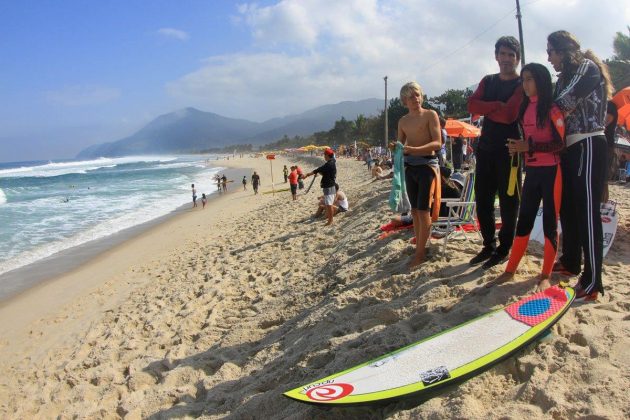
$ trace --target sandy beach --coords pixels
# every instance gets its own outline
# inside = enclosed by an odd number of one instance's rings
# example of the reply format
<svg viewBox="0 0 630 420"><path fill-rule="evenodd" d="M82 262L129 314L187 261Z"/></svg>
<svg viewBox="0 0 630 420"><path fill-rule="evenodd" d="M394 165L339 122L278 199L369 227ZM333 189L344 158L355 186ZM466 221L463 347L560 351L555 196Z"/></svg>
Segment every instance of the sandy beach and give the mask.
<svg viewBox="0 0 630 420"><path fill-rule="evenodd" d="M0 418L157 419L184 418L292 419L543 418L561 419L582 417L615 419L630 418L630 186L611 184L609 197L618 203L620 218L615 242L605 260L603 279L607 292L597 303L575 306L553 327L552 334L469 381L447 388L427 402L407 400L383 406L325 410L291 401L281 395L287 390L366 361L466 321L532 293L541 264L542 247L532 246L513 281L489 289L483 286L502 272L503 264L487 271L467 265L481 245L475 235L452 243L442 254L439 241L431 240L431 260L411 272L405 267L413 251L408 231L377 240L379 226L392 218L387 202L389 181L372 182L362 161L338 159L338 182L349 198L350 211L335 217L333 227L323 227L324 220L311 220L321 190L316 186L293 203L288 192L254 195L235 181L234 192L212 200L206 208L182 212L69 271L0 304ZM262 176L262 191L271 191L269 162L263 158L242 158L224 162L231 167L252 168ZM299 163L307 172L323 162L319 157L299 161L280 157L272 164L277 188L288 188L282 181L282 165Z"/></svg>

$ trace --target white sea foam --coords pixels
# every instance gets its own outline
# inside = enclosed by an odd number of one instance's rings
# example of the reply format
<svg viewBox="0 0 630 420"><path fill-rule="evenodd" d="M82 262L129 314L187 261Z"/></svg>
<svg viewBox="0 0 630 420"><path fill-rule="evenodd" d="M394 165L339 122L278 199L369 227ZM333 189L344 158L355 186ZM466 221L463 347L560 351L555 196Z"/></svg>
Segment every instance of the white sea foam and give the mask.
<svg viewBox="0 0 630 420"><path fill-rule="evenodd" d="M140 198L136 204L138 210L104 221L89 229L77 233L67 238L47 243L43 243L0 263L0 274L32 263L73 247L81 245L93 240L103 238L125 229L147 222L169 213L189 200L187 196L182 196L177 201L172 198L157 201L143 207ZM47 224L54 222L58 230L58 237L63 237L60 231L73 228L65 225L62 221L51 218L41 222Z"/></svg>
<svg viewBox="0 0 630 420"><path fill-rule="evenodd" d="M75 173L81 174L103 168L112 168L122 164L146 162L170 162L178 159L177 157L165 156L130 156L132 157L114 158L106 158L102 157L94 160L63 162L50 162L46 164L29 167L25 166L0 170L0 178L31 177L48 177L57 176Z"/></svg>
<svg viewBox="0 0 630 420"><path fill-rule="evenodd" d="M7 201L6 195L2 189L0 189L0 205L2 205L6 203Z"/></svg>
<svg viewBox="0 0 630 420"><path fill-rule="evenodd" d="M96 239L101 239L120 231L152 220L169 213L181 206L190 202L190 184L195 183L199 197L203 191L208 195L216 190L211 177L221 169L210 167L191 176L181 175L170 178L166 184L159 176L153 183L150 179L129 180L125 185L129 188L124 190L115 184L105 184L92 191L81 190L75 197L71 195L69 203L63 202L57 195L9 204L25 228L18 229L7 239L11 246L3 250L0 256L0 274L31 264L60 252Z"/></svg>

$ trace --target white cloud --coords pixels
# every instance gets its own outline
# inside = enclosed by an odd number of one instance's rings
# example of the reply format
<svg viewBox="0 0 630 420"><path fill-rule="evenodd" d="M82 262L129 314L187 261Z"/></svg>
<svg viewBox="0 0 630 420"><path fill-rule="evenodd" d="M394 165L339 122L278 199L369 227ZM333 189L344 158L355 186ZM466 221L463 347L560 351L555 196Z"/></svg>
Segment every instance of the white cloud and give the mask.
<svg viewBox="0 0 630 420"><path fill-rule="evenodd" d="M89 85L76 85L72 86L67 86L57 90L44 91L44 96L47 101L54 105L59 105L71 107L78 107L96 105L106 103L114 100L120 97L121 93L120 89L108 87Z"/></svg>
<svg viewBox="0 0 630 420"><path fill-rule="evenodd" d="M228 55L211 57L201 63L200 68L168 84L167 91L185 105L191 105L222 114L259 120L299 112L322 104L383 96L383 76L388 75L388 97L397 96L400 86L410 80L417 80L429 96L435 96L450 88L463 88L477 83L485 74L498 71L494 56L494 43L500 35L519 36L513 2L444 0L438 3L433 1L390 0L386 1L366 0L329 1L313 0L283 0L265 8L252 3L238 6L239 17L232 22L248 27L252 38L251 49ZM524 34L527 60L546 63L546 35L557 29L566 29L576 34L584 48L591 48L604 59L612 55L612 39L616 31L623 31L630 20L630 5L613 0L558 2L554 0L540 0L522 4Z"/></svg>
<svg viewBox="0 0 630 420"><path fill-rule="evenodd" d="M172 28L161 28L156 32L160 35L169 38L176 39L181 41L185 41L189 39L189 35L187 32L180 30Z"/></svg>

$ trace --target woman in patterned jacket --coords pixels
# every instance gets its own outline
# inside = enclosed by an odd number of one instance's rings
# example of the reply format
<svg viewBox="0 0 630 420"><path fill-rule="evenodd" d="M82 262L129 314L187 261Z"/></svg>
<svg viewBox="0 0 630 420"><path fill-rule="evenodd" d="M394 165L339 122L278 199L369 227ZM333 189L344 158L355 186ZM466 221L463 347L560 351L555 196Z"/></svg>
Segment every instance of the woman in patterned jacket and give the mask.
<svg viewBox="0 0 630 420"><path fill-rule="evenodd" d="M547 39L548 60L559 74L554 95L554 102L565 115L566 131L566 151L562 157L563 196L560 216L563 234L562 255L554 266L554 271L574 275L582 273L576 287L576 300L597 301L598 292L604 293L601 277L603 254L603 239L600 204L606 178L606 140L604 133L607 102L613 90L607 68L591 50L583 52L577 39L567 31L557 31L550 34ZM581 271L582 253L584 254L584 267Z"/></svg>

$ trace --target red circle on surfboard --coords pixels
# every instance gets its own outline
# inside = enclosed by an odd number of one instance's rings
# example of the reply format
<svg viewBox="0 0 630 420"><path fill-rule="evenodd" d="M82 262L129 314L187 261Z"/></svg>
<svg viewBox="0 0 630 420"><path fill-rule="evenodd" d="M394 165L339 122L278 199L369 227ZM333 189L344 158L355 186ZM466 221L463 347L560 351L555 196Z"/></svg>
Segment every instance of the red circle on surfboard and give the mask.
<svg viewBox="0 0 630 420"><path fill-rule="evenodd" d="M350 394L354 390L354 386L350 384L344 383L334 383L332 384L327 384L316 387L308 390L306 394L308 398L314 401L332 401L337 400L346 396Z"/></svg>

